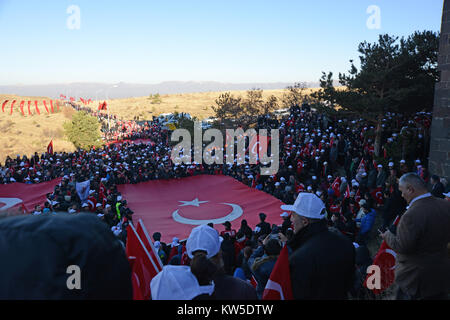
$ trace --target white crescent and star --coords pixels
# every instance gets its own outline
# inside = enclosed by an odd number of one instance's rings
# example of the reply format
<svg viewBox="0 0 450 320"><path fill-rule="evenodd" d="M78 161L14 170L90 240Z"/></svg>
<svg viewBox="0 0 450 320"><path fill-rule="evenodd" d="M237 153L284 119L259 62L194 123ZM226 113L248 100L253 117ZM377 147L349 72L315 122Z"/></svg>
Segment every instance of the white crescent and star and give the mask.
<svg viewBox="0 0 450 320"><path fill-rule="evenodd" d="M4 203L6 205L2 207L0 207L0 211L3 211L15 206L16 205L24 201L21 200L23 199L15 198L0 198L0 203Z"/></svg>
<svg viewBox="0 0 450 320"><path fill-rule="evenodd" d="M227 221L232 221L238 218L243 214L243 210L239 205L231 203L221 203L221 204L230 206L233 210L227 215L223 217L214 219L203 220L191 219L183 217L179 214L179 209L175 210L172 214L173 219L177 222L184 224L195 225L201 225L209 223L217 224L221 224ZM181 207L185 206L189 206L200 207L200 204L206 203L210 201L201 201L197 198L193 199L195 200L189 201L178 201L184 204L178 205Z"/></svg>

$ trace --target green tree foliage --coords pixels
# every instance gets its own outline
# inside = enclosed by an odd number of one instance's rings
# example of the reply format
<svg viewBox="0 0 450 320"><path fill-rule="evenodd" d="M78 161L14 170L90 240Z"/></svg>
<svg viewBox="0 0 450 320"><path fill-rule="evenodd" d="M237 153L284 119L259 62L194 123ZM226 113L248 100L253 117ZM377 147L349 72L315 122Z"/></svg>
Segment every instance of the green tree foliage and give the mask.
<svg viewBox="0 0 450 320"><path fill-rule="evenodd" d="M439 34L429 31L416 32L405 39L391 36L385 34L379 36L378 42L374 43L361 42L358 48L360 63L359 70L352 61L348 74L339 74L339 83L345 88L341 90L334 87L332 72L327 73L323 72L320 81L321 89L311 95L318 101L329 108L341 107L345 110L357 113L372 121L376 126L375 154L379 155L380 150L381 124L382 119L386 112L399 112L409 114L419 111L428 111L432 109L434 94L434 85L439 79L439 74L437 70L437 62L439 43Z"/></svg>
<svg viewBox="0 0 450 320"><path fill-rule="evenodd" d="M74 114L71 121L66 121L63 125L67 138L76 146L74 147L81 148L87 150L94 146L99 148L102 144L100 128L100 124L95 117L91 116L85 112L81 111Z"/></svg>
<svg viewBox="0 0 450 320"><path fill-rule="evenodd" d="M234 97L231 93L227 92L222 94L215 100L216 106L211 107L215 114L215 116L221 120L233 118L238 118L242 116L244 112L244 109L242 105L242 101L241 97Z"/></svg>
<svg viewBox="0 0 450 320"><path fill-rule="evenodd" d="M284 93L282 97L281 102L283 108L289 108L293 106L299 105L300 106L304 101L307 97L305 91L307 87L305 82L299 82L299 83L295 83L293 86L289 86L285 89L288 91Z"/></svg>
<svg viewBox="0 0 450 320"><path fill-rule="evenodd" d="M439 74L437 70L437 62L439 42L439 34L429 31L415 32L406 39L384 35L380 35L377 43L361 42L358 48L360 63L360 70L350 59L351 67L347 74L339 74L339 83L346 88L338 91L333 85L333 74L323 72L320 81L322 89L312 95L316 98L333 106L338 105L345 109L374 116L390 111L391 112L414 113L418 111L432 109L434 94L434 85L439 79Z"/></svg>
<svg viewBox="0 0 450 320"><path fill-rule="evenodd" d="M249 90L248 89L246 98L242 101L243 110L246 116L256 116L262 113L263 107L264 102L262 97L263 91L264 90L258 89L252 89L254 90Z"/></svg>

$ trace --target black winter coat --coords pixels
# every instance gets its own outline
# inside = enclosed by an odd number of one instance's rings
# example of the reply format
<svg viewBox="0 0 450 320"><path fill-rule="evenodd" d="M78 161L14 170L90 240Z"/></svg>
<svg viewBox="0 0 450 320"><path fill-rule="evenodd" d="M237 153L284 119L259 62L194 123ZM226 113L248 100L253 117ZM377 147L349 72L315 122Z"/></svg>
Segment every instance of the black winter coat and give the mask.
<svg viewBox="0 0 450 320"><path fill-rule="evenodd" d="M354 281L355 263L355 251L352 242L344 236L334 232L329 231L325 221L321 221L309 225L295 234L293 238L287 244L292 250L289 258L292 286L294 299L321 300L329 299L340 300L347 299L347 293L352 287Z"/></svg>
<svg viewBox="0 0 450 320"><path fill-rule="evenodd" d="M59 215L19 216L0 219L0 299L37 299L41 300L54 299L58 300L73 299L132 299L131 273L129 264L122 245L109 229L107 225L96 216L91 214L57 214ZM76 283L75 276L77 272L70 269L72 265L78 266L80 271L80 289L69 289L67 283Z"/></svg>

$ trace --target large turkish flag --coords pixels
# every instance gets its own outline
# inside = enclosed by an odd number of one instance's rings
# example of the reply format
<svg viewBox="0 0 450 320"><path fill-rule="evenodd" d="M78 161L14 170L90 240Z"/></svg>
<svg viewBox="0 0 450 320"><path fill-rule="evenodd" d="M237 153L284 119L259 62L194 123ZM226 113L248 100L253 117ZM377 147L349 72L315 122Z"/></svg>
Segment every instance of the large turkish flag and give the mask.
<svg viewBox="0 0 450 320"><path fill-rule="evenodd" d="M60 183L62 179L58 178L50 181L37 184L14 183L10 184L0 185L0 211L23 205L28 212L32 212L37 204L42 206L46 201L46 194L54 192L54 187Z"/></svg>
<svg viewBox="0 0 450 320"><path fill-rule="evenodd" d="M264 212L267 216L266 221L272 224L281 224L281 207L284 203L265 192L250 188L236 180L227 176L200 175L181 179L157 180L131 185L119 185L118 189L127 201L130 209L134 211L133 222L142 219L150 235L157 231L162 234L162 241L170 243L175 236L181 239L186 239L195 226L212 222L216 230L220 231L224 230L223 222L230 221L233 229L238 230L243 219L247 220L249 226L253 229L260 222L259 213Z"/></svg>

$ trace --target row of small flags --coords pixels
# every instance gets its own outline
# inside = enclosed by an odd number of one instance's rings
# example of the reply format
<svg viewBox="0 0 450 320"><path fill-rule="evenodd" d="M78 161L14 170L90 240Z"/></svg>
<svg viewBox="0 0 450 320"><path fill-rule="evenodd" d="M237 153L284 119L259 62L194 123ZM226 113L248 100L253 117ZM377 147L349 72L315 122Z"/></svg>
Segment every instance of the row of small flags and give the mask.
<svg viewBox="0 0 450 320"><path fill-rule="evenodd" d="M26 103L27 103L28 111L28 115L33 115L32 110L32 101L26 101L22 100L18 106L19 109L23 116L25 116L24 108ZM54 105L54 101L52 100L49 101L49 105L47 105L47 101L43 100L42 102L44 106L47 113L54 113L55 111ZM17 100L12 100L10 106L10 115L12 115L14 108L16 105ZM40 111L38 105L39 103L36 99L34 102L34 106L33 106L37 114L40 115ZM10 100L5 100L2 104L2 112L5 112L5 109L7 105ZM56 107L56 111L60 111L60 105L59 101L55 101Z"/></svg>
<svg viewBox="0 0 450 320"><path fill-rule="evenodd" d="M84 103L82 104L87 105L93 102L93 100L91 99L87 99L87 100L83 98L80 97L79 99L81 103ZM64 100L69 100L72 102L76 102L76 99L73 97L69 97L69 99L65 95L61 94L60 93L60 98Z"/></svg>

